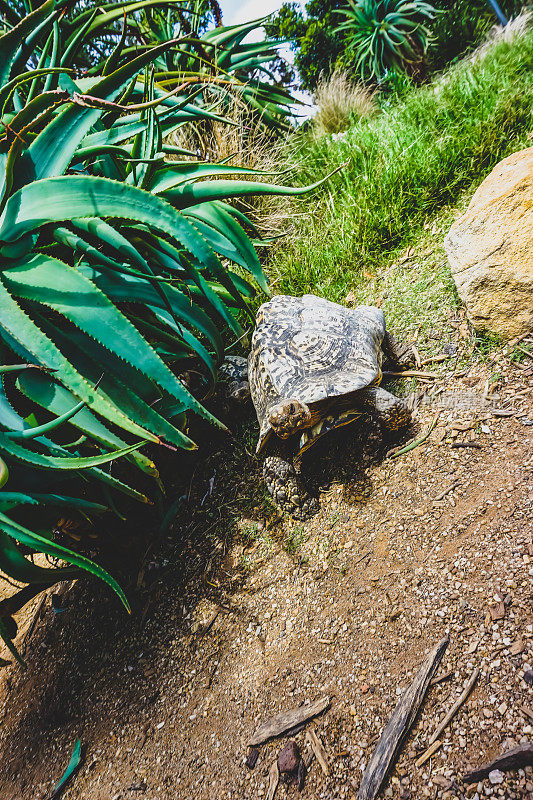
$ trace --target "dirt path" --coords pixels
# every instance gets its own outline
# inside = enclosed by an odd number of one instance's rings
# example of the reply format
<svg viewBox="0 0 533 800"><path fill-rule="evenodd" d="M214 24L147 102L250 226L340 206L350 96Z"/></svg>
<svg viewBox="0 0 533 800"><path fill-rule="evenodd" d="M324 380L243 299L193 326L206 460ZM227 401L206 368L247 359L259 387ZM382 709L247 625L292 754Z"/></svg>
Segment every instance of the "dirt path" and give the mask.
<svg viewBox="0 0 533 800"><path fill-rule="evenodd" d="M196 476L189 507L169 536L159 541L143 567L135 617L128 620L104 591L88 603L95 586L77 586L64 597L65 612L58 615L46 604L32 639L27 673L12 667L3 668L0 743L0 797L4 800L46 799L69 759L75 740L81 738L85 751L84 765L63 796L67 800L188 800L264 798L268 770L284 740L262 745L255 770L245 768L246 740L259 722L281 711L329 694L332 707L314 723L332 766L327 779L313 762L301 798L353 798L379 733L428 650L448 632L451 641L439 672L450 676L432 688L385 792L387 798L533 798L533 770L509 774L503 782L462 788L457 782L467 767L477 765L533 734L533 616L531 607L533 564L533 494L531 487L533 412L530 390L533 368L526 362L473 367L468 374L438 384L445 391L419 409L419 430L424 431L439 410L438 424L427 442L395 460L354 434L338 476L322 496L320 513L306 526L264 517L256 463L244 451L229 465L227 451L216 454ZM442 746L420 769L414 766L436 725L456 699L475 667L481 672L470 698L441 737ZM513 414L496 416L484 406L483 391L494 369L501 375L496 406ZM346 434L328 448L329 463L337 467L347 446ZM299 797L297 787L280 785L276 798ZM212 473L217 475L212 496L200 507ZM244 507L250 519L238 520L237 509ZM303 747L304 731L294 737Z"/></svg>

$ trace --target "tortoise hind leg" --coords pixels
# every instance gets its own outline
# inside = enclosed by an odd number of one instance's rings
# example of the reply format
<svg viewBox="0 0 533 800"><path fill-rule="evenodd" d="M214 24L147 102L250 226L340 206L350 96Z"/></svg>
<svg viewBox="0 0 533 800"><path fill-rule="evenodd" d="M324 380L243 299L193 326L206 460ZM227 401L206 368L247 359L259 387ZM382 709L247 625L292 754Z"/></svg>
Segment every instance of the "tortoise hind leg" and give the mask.
<svg viewBox="0 0 533 800"><path fill-rule="evenodd" d="M280 455L272 455L265 458L263 469L263 475L267 488L277 505L291 516L300 519L304 519L315 513L318 508L318 502L304 488L300 477L292 464Z"/></svg>
<svg viewBox="0 0 533 800"><path fill-rule="evenodd" d="M391 432L403 430L410 424L412 417L412 409L410 403L405 400L394 395L380 387L369 387L361 392L362 408L376 418L381 427Z"/></svg>
<svg viewBox="0 0 533 800"><path fill-rule="evenodd" d="M399 371L407 369L415 365L414 355L411 346L402 344L393 334L386 330L382 345L384 356L384 368L391 371Z"/></svg>

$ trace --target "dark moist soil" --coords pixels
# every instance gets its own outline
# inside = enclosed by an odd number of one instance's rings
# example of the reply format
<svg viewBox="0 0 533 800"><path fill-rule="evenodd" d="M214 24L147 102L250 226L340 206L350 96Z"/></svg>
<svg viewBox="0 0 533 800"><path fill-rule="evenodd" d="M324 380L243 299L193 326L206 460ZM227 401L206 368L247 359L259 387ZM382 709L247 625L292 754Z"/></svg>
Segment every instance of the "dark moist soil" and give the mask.
<svg viewBox="0 0 533 800"><path fill-rule="evenodd" d="M247 740L259 723L280 712L329 695L332 705L313 724L330 762L329 777L313 761L303 790L281 781L276 797L353 798L380 732L428 651L447 633L451 640L437 675L450 675L431 689L384 792L386 798L533 798L531 767L464 788L459 779L466 770L533 736L533 617L531 608L533 563L531 358L513 364L502 350L488 363L475 365L461 375L445 372L420 404L416 426L404 439L424 433L439 411L437 425L427 442L393 460L386 452L399 443L382 443L371 426L343 431L314 454L308 466L312 486L321 488L321 512L304 525L276 515L260 484L260 467L253 454L256 429L249 411L230 421L237 439L218 444L168 500L185 495L168 530L154 534L154 515L140 516L116 533L101 531L99 555L126 585L135 612L129 618L104 586L86 579L60 589L55 612L48 593L19 614L19 645L24 639L28 670L12 665L0 668L0 799L37 800L48 798L68 763L76 739L82 740L85 761L62 796L67 800L196 800L265 798L269 769L287 737L261 745L256 767L246 768ZM441 747L421 767L415 765L438 721L453 704L476 667L481 670L472 694L440 738ZM489 385L498 394L487 401L488 379L497 372L501 382ZM305 753L305 730L294 736Z"/></svg>

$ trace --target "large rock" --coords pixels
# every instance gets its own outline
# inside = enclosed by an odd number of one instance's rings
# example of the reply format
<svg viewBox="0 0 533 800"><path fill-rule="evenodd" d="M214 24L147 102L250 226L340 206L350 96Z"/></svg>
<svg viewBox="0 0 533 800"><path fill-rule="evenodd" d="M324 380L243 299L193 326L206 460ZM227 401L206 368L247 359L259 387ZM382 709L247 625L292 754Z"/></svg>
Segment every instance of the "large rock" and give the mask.
<svg viewBox="0 0 533 800"><path fill-rule="evenodd" d="M513 154L499 163L476 191L465 214L453 224L444 242L452 273L459 295L466 305L468 316L476 329L510 338L533 330L533 147Z"/></svg>

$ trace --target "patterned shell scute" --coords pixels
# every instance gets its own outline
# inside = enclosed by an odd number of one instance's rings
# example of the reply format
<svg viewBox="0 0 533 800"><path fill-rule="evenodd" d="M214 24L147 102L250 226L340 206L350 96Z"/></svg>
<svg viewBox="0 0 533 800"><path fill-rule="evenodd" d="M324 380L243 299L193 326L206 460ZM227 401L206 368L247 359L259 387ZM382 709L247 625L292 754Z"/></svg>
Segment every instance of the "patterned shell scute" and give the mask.
<svg viewBox="0 0 533 800"><path fill-rule="evenodd" d="M295 398L310 405L359 390L380 379L381 345L385 332L385 320L383 312L376 307L365 306L349 309L313 295L305 295L300 298L281 295L262 305L258 312L249 361L249 375L252 397L261 427L261 440L269 429L267 418L269 409L282 399Z"/></svg>

